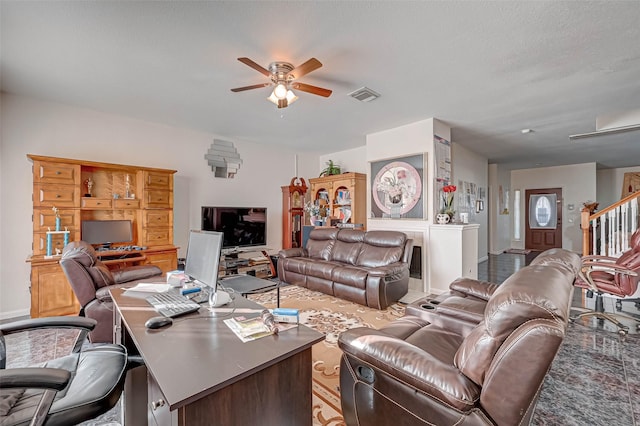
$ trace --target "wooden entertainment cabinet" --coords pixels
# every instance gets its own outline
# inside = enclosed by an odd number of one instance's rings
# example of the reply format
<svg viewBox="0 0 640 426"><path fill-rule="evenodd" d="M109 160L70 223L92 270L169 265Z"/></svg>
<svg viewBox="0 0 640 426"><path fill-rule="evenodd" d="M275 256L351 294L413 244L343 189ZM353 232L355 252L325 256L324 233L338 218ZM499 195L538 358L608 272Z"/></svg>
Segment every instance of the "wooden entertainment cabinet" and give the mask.
<svg viewBox="0 0 640 426"><path fill-rule="evenodd" d="M64 233L50 233L56 228L56 209L61 222L60 231L69 230L68 241L82 240L81 225L83 220L131 220L133 227L133 241L130 245L139 249L100 251L99 256L111 270L139 264L154 264L165 272L177 269L177 248L173 244L173 175L176 171L172 170L41 156L30 154L26 156L33 162L33 253L27 260L31 265L31 318L78 314L80 307L59 264L60 254L64 246ZM47 256L47 233L51 234L52 254Z"/></svg>

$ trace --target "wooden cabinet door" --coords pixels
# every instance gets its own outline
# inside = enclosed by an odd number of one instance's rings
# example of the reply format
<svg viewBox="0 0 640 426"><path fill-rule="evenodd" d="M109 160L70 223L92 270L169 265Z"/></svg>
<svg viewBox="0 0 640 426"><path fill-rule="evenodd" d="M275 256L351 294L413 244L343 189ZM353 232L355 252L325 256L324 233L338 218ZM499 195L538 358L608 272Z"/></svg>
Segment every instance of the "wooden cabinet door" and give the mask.
<svg viewBox="0 0 640 426"><path fill-rule="evenodd" d="M165 273L172 271L177 269L177 251L172 252L152 253L146 253L146 263L151 264L157 266Z"/></svg>
<svg viewBox="0 0 640 426"><path fill-rule="evenodd" d="M77 315L80 310L80 306L61 268L57 263L50 265L33 266L31 280L32 284L31 291L31 318L65 315Z"/></svg>

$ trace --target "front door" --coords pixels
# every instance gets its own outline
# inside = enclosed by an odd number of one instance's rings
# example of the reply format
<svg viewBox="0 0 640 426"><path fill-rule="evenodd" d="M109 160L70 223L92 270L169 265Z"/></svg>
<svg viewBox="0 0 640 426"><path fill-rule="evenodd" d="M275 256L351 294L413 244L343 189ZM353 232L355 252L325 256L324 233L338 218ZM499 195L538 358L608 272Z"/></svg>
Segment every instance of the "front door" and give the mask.
<svg viewBox="0 0 640 426"><path fill-rule="evenodd" d="M530 249L543 251L551 248L562 248L562 192L561 188L549 188L547 189L534 189L525 191L526 202L525 225L526 229L525 236L525 248Z"/></svg>

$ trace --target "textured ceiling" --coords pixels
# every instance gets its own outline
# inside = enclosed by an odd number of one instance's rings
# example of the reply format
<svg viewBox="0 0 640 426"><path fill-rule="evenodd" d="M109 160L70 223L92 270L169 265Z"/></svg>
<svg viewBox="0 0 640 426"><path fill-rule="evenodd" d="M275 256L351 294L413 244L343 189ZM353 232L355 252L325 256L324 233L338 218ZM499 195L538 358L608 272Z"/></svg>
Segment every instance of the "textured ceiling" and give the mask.
<svg viewBox="0 0 640 426"><path fill-rule="evenodd" d="M597 161L600 167L626 167L640 164L640 131L570 142L568 135L594 131L597 116L640 108L640 1L598 1L394 2L388 1L222 2L0 1L2 91L208 132L236 140L295 147L301 151L332 152L364 145L365 135L435 116L452 127L452 140L511 169ZM280 112L267 99L269 87L233 94L230 88L266 82L266 77L236 60L245 55L265 67L275 59L299 64L314 56L325 65L302 78L302 82L334 90L328 99L298 91L299 101ZM346 95L365 85L383 95L371 103L361 103ZM535 130L522 135L523 128Z"/></svg>

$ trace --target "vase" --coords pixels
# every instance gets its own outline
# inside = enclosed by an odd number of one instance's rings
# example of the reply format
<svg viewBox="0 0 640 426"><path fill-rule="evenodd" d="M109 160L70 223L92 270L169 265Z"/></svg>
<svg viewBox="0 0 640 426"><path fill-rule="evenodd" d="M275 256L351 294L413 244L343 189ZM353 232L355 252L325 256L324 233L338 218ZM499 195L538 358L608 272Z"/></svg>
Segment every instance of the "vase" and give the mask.
<svg viewBox="0 0 640 426"><path fill-rule="evenodd" d="M390 203L395 204L397 204L401 202L402 200L402 193L393 195L389 194L388 196Z"/></svg>
<svg viewBox="0 0 640 426"><path fill-rule="evenodd" d="M439 213L441 214L437 214L436 219L437 223L440 224L445 224L449 223L450 219L450 217L448 214L444 213Z"/></svg>

